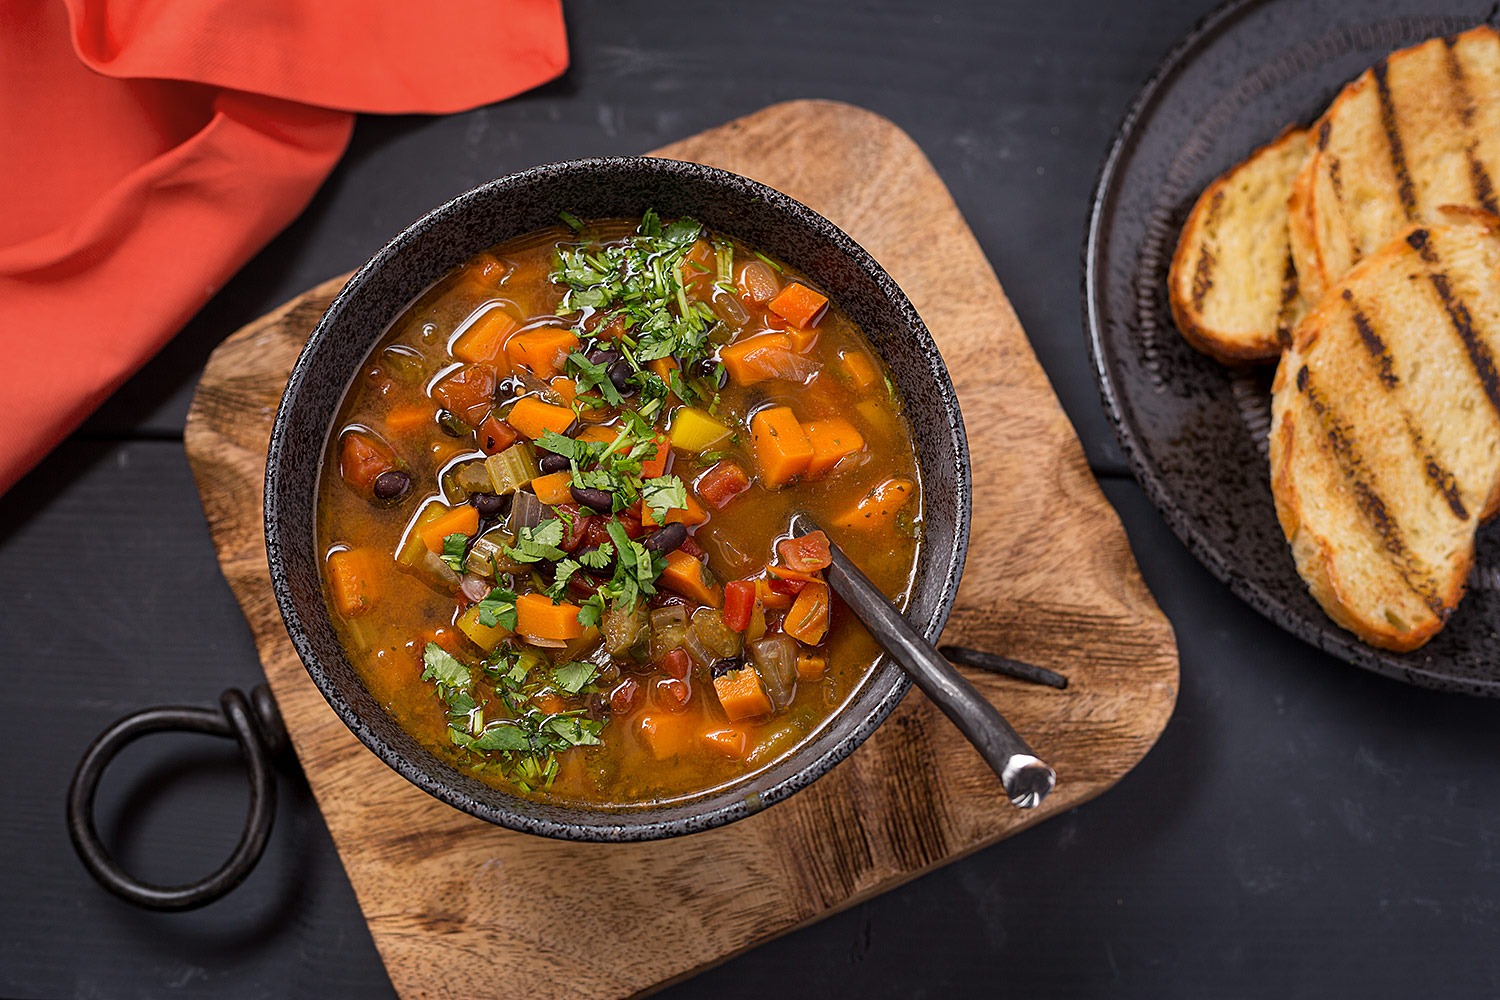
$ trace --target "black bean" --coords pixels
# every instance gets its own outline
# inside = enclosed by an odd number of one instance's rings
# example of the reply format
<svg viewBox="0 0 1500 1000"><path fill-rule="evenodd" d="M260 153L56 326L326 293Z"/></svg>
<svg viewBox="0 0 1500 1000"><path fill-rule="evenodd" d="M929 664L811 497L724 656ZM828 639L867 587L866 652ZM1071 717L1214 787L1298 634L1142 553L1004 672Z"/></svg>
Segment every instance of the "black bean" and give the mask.
<svg viewBox="0 0 1500 1000"><path fill-rule="evenodd" d="M411 478L408 473L400 470L389 470L378 475L373 482L373 492L376 498L385 501L395 500L405 495L411 484Z"/></svg>
<svg viewBox="0 0 1500 1000"><path fill-rule="evenodd" d="M570 492L574 500L581 505L588 507L597 512L604 513L611 512L613 505L613 495L602 489L571 486Z"/></svg>
<svg viewBox="0 0 1500 1000"><path fill-rule="evenodd" d="M587 360L596 365L609 365L622 359L622 353L615 349L596 348L586 355Z"/></svg>
<svg viewBox="0 0 1500 1000"><path fill-rule="evenodd" d="M611 364L607 371L608 377L618 392L624 395L634 394L635 388L629 383L634 370L630 364L622 359Z"/></svg>
<svg viewBox="0 0 1500 1000"><path fill-rule="evenodd" d="M570 468L570 461L566 456L548 453L539 458L539 468L542 473L549 474L560 472Z"/></svg>
<svg viewBox="0 0 1500 1000"><path fill-rule="evenodd" d="M495 518L503 515L509 506L510 496L481 492L470 495L468 502L474 506L482 518Z"/></svg>
<svg viewBox="0 0 1500 1000"><path fill-rule="evenodd" d="M647 537L642 544L647 549L655 552L666 553L676 550L685 542L688 533L686 527L680 523L672 523L657 530Z"/></svg>
<svg viewBox="0 0 1500 1000"><path fill-rule="evenodd" d="M713 662L710 667L711 677L716 678L731 671L740 669L745 666L743 658L737 657L720 659Z"/></svg>

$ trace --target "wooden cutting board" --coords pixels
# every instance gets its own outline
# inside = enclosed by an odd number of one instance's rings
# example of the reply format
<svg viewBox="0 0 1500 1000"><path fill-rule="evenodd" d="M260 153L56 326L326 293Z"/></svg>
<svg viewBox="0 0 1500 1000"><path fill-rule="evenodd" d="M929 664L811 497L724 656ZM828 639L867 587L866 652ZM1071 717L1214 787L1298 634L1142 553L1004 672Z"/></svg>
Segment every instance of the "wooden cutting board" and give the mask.
<svg viewBox="0 0 1500 1000"><path fill-rule="evenodd" d="M834 102L784 103L657 151L658 155L717 165L767 183L825 214L871 252L903 287L930 327L958 387L973 458L974 518L967 568L944 639L1052 667L1070 677L1064 692L970 671L967 675L1059 772L1057 790L1039 810L1022 812L1007 804L993 775L947 720L915 688L875 736L829 774L782 804L726 828L668 841L621 845L557 842L495 828L434 800L396 775L352 737L320 696L289 643L272 596L261 529L263 469L273 414L291 367L307 335L347 276L324 283L233 335L211 356L187 420L186 443L222 567L252 627L271 687L391 978L402 996L616 997L649 991L870 896L1086 801L1116 783L1152 746L1174 708L1178 675L1174 635L1139 576L1120 523L1095 484L1076 439L991 268L939 177L908 135L876 114Z"/></svg>

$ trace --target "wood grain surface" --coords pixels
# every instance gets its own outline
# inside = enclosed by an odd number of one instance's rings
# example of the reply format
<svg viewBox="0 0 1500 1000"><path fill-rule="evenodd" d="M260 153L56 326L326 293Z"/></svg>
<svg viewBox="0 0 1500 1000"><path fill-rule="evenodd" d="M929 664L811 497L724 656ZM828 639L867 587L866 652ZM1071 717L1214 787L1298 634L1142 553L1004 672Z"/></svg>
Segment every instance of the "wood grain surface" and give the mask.
<svg viewBox="0 0 1500 1000"><path fill-rule="evenodd" d="M974 459L974 522L967 570L944 638L1059 669L1071 679L1064 692L970 672L968 676L1059 771L1059 788L1040 810L1020 812L1006 803L993 776L953 727L915 689L867 744L813 786L766 812L718 830L668 841L629 845L569 844L501 830L443 805L400 778L357 742L323 701L290 646L272 596L261 531L263 463L275 406L301 344L345 278L321 285L233 335L213 354L186 423L187 448L223 570L244 610L303 767L328 823L388 971L404 996L614 997L649 991L1089 800L1115 783L1148 752L1172 712L1178 680L1174 634L1141 581L1121 526L1087 469L1083 453L996 278L940 179L912 140L887 120L844 104L801 101L778 105L656 152L731 169L776 187L828 216L870 251L905 289L932 331L957 385Z"/></svg>

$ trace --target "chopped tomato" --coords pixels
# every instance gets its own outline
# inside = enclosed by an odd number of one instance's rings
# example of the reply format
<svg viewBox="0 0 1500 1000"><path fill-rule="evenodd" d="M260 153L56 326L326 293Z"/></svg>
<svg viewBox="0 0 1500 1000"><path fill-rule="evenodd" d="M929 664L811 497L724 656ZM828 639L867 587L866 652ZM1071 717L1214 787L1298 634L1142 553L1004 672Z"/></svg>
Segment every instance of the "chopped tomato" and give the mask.
<svg viewBox="0 0 1500 1000"><path fill-rule="evenodd" d="M395 469L397 465L394 452L386 443L372 434L359 430L351 430L342 435L340 453L340 474L348 484L362 491L368 491L373 488L374 480L383 473Z"/></svg>
<svg viewBox="0 0 1500 1000"><path fill-rule="evenodd" d="M480 447L487 455L496 454L507 449L520 438L519 432L508 423L490 414L481 424L478 430L478 442Z"/></svg>
<svg viewBox="0 0 1500 1000"><path fill-rule="evenodd" d="M723 618L726 626L736 632L743 632L748 628L753 614L756 595L756 583L747 579L725 583L725 606L723 612Z"/></svg>
<svg viewBox="0 0 1500 1000"><path fill-rule="evenodd" d="M800 537L782 540L776 548L789 569L810 574L831 566L831 549L829 541L825 533L819 530Z"/></svg>
<svg viewBox="0 0 1500 1000"><path fill-rule="evenodd" d="M737 464L731 461L725 460L717 463L701 476L695 485L695 489L705 502L717 509L721 509L737 496L750 488L751 482L747 473Z"/></svg>
<svg viewBox="0 0 1500 1000"><path fill-rule="evenodd" d="M591 518L585 536L585 543L592 547L597 547L609 541L608 526L610 519L601 517L599 518Z"/></svg>
<svg viewBox="0 0 1500 1000"><path fill-rule="evenodd" d="M563 522L564 530L563 537L558 547L566 552L572 553L581 546L594 519L589 516L581 515L579 507L574 504L564 504L556 508L559 519Z"/></svg>
<svg viewBox="0 0 1500 1000"><path fill-rule="evenodd" d="M640 684L634 678L626 678L610 694L610 707L612 712L617 715L627 714L636 704L640 691Z"/></svg>
<svg viewBox="0 0 1500 1000"><path fill-rule="evenodd" d="M471 425L479 426L493 406L496 386L496 371L490 364L470 364L462 367L439 381L432 391L434 397L447 409L456 414Z"/></svg>
<svg viewBox="0 0 1500 1000"><path fill-rule="evenodd" d="M664 678L657 681L654 687L655 700L659 707L671 712L680 712L686 708L691 697L691 691L687 683L683 680L675 678Z"/></svg>
<svg viewBox="0 0 1500 1000"><path fill-rule="evenodd" d="M691 669L691 661L685 649L679 647L666 653L660 665L661 671L669 676L679 680L686 679Z"/></svg>
<svg viewBox="0 0 1500 1000"><path fill-rule="evenodd" d="M768 581L768 588L774 593L789 596L796 596L810 581L806 579L794 578L773 578Z"/></svg>
<svg viewBox="0 0 1500 1000"><path fill-rule="evenodd" d="M706 553L698 544L690 534L684 540L678 548L681 551L691 556L696 559L701 559L705 557Z"/></svg>

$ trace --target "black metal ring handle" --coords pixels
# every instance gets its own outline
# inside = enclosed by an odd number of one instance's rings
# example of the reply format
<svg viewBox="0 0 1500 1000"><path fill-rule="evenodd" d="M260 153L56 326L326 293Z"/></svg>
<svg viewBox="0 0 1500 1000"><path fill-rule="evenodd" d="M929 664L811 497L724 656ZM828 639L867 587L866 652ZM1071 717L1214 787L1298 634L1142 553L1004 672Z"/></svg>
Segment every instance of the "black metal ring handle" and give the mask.
<svg viewBox="0 0 1500 1000"><path fill-rule="evenodd" d="M285 750L288 739L275 702L265 685L260 685L248 696L234 688L222 693L219 708L168 706L146 709L119 719L98 736L86 750L74 774L67 796L67 825L76 850L85 867L100 884L119 897L140 907L167 912L197 908L220 898L241 883L257 863L266 846L275 815L276 795L275 758ZM245 829L231 856L218 870L199 880L177 886L159 886L136 879L119 865L101 842L94 820L94 802L100 778L111 760L128 744L145 735L167 731L204 733L237 740L249 771L250 800Z"/></svg>

